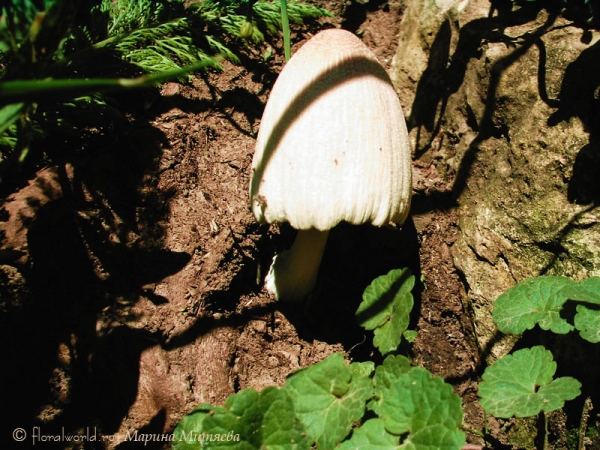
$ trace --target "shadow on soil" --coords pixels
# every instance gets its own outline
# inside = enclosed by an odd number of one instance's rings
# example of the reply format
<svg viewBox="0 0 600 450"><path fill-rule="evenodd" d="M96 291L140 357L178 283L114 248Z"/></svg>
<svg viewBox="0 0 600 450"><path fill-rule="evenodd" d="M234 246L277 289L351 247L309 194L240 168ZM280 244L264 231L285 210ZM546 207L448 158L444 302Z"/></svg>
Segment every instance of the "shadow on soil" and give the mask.
<svg viewBox="0 0 600 450"><path fill-rule="evenodd" d="M7 448L14 448L13 429L22 428L28 433L22 448L30 447L32 430L39 425L44 435L76 434L83 429L110 435L119 429L138 393L140 355L148 348L160 344L167 348L185 345L192 333L196 337L221 324L203 322L188 335L168 343L162 337L147 330L118 325L134 319L129 310L142 296L159 305L169 300L154 293L153 286L168 276L177 273L190 262L192 254L165 250L163 245L169 213L169 201L175 192L158 186L162 148L169 148L167 137L148 122L174 106L189 112L216 110L240 132L248 133L225 111L243 106L248 122L254 123L263 106L254 94L238 89L207 102L180 97L163 99L153 90L122 95L98 128L85 129L86 118L70 118L81 125L81 135L52 135L40 144L39 153L47 149L56 165L51 171L57 183L35 181L36 196L17 198L21 205L17 220L26 240L25 251L1 250L0 259L0 285L0 358L8 363L0 376L3 400L0 409L5 420L0 442ZM141 432L163 433L166 421L166 413L162 410ZM238 278L229 288L244 293L253 283ZM44 442L44 448L64 448L64 442ZM13 183L2 188L15 191L22 186ZM98 442L85 447L103 449L104 445ZM132 106L146 104L152 107L132 110ZM3 209L1 219L8 222L9 214ZM261 73L264 79L273 74Z"/></svg>
<svg viewBox="0 0 600 450"><path fill-rule="evenodd" d="M0 383L4 392L1 409L6 431L0 439L11 449L16 445L10 433L19 426L30 433L35 425L42 425L44 434L60 434L63 426L67 433L82 427L101 425L105 431L115 430L136 396L139 354L147 347L155 344L155 339L146 332L120 327L104 337L98 333L98 321L103 314L119 316L145 292L144 287L180 270L190 259L190 255L162 250L163 223L168 213L166 202L171 194L154 189L139 191L146 176L155 171L162 135L149 126L131 126L121 136L110 135L98 154L66 155L56 169L58 185L41 186L41 196L46 202L31 198L23 198L22 223L25 228L28 255L26 261L12 261L23 277L21 295L14 298L5 271L1 274L6 283L1 290L0 358L8 364L2 372ZM159 302L167 300L155 297L151 301ZM60 421L51 420L60 413ZM45 443L44 447L53 448L53 444ZM54 141L46 145L60 145Z"/></svg>
<svg viewBox="0 0 600 450"><path fill-rule="evenodd" d="M366 287L378 276L386 274L391 270L406 267L410 268L416 279L414 316L410 326L415 327L419 309L419 287L420 272L419 247L416 229L410 218L401 228L393 227L354 226L346 224L341 224L330 232L330 236L321 267L319 281L314 292L305 303L297 305L291 304L277 306L296 327L299 337L309 342L315 339L330 343L342 343L345 349L352 350L352 357L357 361L375 360L379 354L372 346L372 333L367 332L358 326L355 314L362 299L362 294ZM291 239L284 237L285 246L277 251L291 246Z"/></svg>

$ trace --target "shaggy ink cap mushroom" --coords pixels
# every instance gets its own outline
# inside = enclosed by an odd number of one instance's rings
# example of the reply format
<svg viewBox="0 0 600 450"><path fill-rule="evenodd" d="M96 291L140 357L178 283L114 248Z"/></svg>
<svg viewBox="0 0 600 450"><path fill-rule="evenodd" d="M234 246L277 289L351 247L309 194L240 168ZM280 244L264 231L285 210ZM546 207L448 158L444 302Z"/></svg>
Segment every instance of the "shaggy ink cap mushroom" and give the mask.
<svg viewBox="0 0 600 450"><path fill-rule="evenodd" d="M408 215L412 188L411 179L411 159L407 130L400 102L388 75L373 53L352 33L337 28L318 33L291 58L277 79L267 103L260 125L252 167L250 193L251 209L260 223L289 222L299 233L291 249L275 257L266 279L266 288L278 299L293 300L302 298L314 288L329 229L344 221L357 225L367 223L382 227L390 222L402 223Z"/></svg>

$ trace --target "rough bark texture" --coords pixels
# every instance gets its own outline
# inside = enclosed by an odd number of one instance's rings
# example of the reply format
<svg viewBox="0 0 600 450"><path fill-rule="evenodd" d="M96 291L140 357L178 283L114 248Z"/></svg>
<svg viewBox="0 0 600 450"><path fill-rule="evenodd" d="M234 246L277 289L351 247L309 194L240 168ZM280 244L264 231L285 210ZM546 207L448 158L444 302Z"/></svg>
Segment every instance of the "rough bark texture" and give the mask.
<svg viewBox="0 0 600 450"><path fill-rule="evenodd" d="M408 3L401 29L400 44L394 61L393 78L404 104L414 106L407 110L416 159L433 165L438 171L454 179L451 190L428 193L430 198L440 200L456 199L459 216L459 237L452 250L456 265L462 273L473 312L479 345L484 354L497 357L507 351L510 341L502 345L491 318L494 300L520 280L539 275L563 275L579 279L600 275L600 186L596 177L600 168L600 150L597 137L597 89L600 84L598 55L600 48L597 31L585 31L566 20L538 8L505 11L494 10L488 2L442 2L414 1Z"/></svg>

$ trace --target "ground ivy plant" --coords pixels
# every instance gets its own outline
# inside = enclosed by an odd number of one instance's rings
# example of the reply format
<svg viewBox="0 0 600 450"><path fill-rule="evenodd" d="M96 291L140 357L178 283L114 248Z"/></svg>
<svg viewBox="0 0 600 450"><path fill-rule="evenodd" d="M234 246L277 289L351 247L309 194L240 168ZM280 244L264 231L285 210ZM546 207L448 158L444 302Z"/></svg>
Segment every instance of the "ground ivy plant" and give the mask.
<svg viewBox="0 0 600 450"><path fill-rule="evenodd" d="M415 283L414 277L408 269L397 269L389 272L386 276L378 277L366 288L363 294L363 300L356 313L357 319L360 325L367 330L374 330L373 344L384 355L397 350L403 336L411 342L414 338L414 331L408 330L410 314L414 305L414 300L411 292Z"/></svg>
<svg viewBox="0 0 600 450"><path fill-rule="evenodd" d="M367 329L374 330L374 344L386 357L382 364L376 367L372 361L346 363L344 356L337 353L320 362L291 374L283 387L268 387L259 392L249 387L229 397L223 406L200 405L179 423L173 435L173 450L187 450L226 447L241 449L330 449L401 450L460 449L465 441L465 435L460 429L463 417L461 401L450 385L421 367L413 367L407 357L395 353L403 337L408 340L414 339L414 332L407 331L410 313L414 303L411 291L414 285L414 277L408 269L392 271L378 278L365 290L362 302L356 314L361 325Z"/></svg>
<svg viewBox="0 0 600 450"><path fill-rule="evenodd" d="M600 277L592 277L578 282L566 277L556 276L542 276L525 280L510 289L498 298L494 304L493 319L500 332L511 334L519 334L538 325L541 329L559 334L565 334L575 330L579 332L580 337L592 343L600 343ZM540 413L544 414L562 408L565 402L577 398L581 393L581 382L571 377L553 378L557 368L551 351L539 345L519 350L500 359L485 369L479 388L480 404L488 414L501 418L534 416ZM575 314L571 321L561 315L567 302L575 302Z"/></svg>
<svg viewBox="0 0 600 450"><path fill-rule="evenodd" d="M497 299L494 305L493 318L500 331L504 333L519 334L538 325L544 330L549 330L558 334L565 334L576 329L582 338L593 343L600 343L600 277L593 277L577 282L567 277L555 276L541 276L536 278L528 279L511 288ZM561 313L567 301L576 302L576 312L573 323L569 323L565 318L561 317Z"/></svg>
<svg viewBox="0 0 600 450"><path fill-rule="evenodd" d="M494 364L486 369L479 387L480 404L486 412L500 418L521 417L534 416L541 412L550 412L563 407L566 400L572 400L580 395L581 383L572 377L553 378L557 368L551 352L542 346L535 346L531 348L521 349L499 360Z"/></svg>

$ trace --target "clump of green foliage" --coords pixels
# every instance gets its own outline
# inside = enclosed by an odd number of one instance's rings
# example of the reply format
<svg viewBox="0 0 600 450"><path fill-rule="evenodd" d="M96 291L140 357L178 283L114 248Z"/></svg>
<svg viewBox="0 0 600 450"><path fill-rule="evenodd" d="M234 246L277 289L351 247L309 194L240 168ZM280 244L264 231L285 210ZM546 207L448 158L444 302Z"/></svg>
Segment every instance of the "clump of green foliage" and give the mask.
<svg viewBox="0 0 600 450"><path fill-rule="evenodd" d="M559 334L566 334L577 329L581 338L591 343L600 343L600 277L593 277L577 282L567 277L555 276L541 276L536 278L528 279L514 286L496 300L493 313L494 321L502 333L519 334L538 326L543 330ZM479 387L480 404L487 413L500 418L536 416L541 413L545 414L563 407L565 401L577 398L581 393L581 383L573 377L553 378L557 369L557 365L550 350L541 345L530 348L524 348L500 359L486 369ZM568 303L575 303L575 314L570 321L562 315ZM547 432L544 448L547 448ZM580 441L584 438L581 433Z"/></svg>
<svg viewBox="0 0 600 450"><path fill-rule="evenodd" d="M397 353L402 340L413 342L416 332L408 330L410 314L414 304L412 293L415 279L407 268L377 278L365 290L355 317L363 328L374 331L373 345L386 357L379 367L368 361L345 363L342 354L334 354L325 360L291 374L283 387L269 387L260 392L249 388L230 396L223 406L201 404L179 423L173 436L174 450L190 450L232 446L239 448L351 449L360 448L396 449L460 449L466 440L461 428L463 414L460 399L453 391L451 386L421 367L412 367L409 359ZM594 277L578 282L565 277L545 277L527 280L510 289L495 302L494 320L503 333L521 333L538 325L543 329L562 334L577 330L582 338L592 343L600 342L600 278ZM480 404L487 413L499 418L529 417L557 410L581 394L581 382L570 376L555 378L557 366L550 351L541 345L515 351L486 368L479 387ZM577 303L571 324L560 315L567 301ZM543 448L548 448L547 429Z"/></svg>
<svg viewBox="0 0 600 450"><path fill-rule="evenodd" d="M421 367L412 367L407 357L396 354L402 335L406 336L413 300L411 291L414 285L414 277L408 269L393 271L376 279L365 291L356 316L363 327L375 330L374 343L386 357L382 364L376 367L371 361L346 363L343 356L337 353L318 363L291 374L283 387L268 387L259 392L249 387L229 397L223 406L200 405L179 423L173 436L173 450L188 450L233 446L246 449L292 448L297 449L349 449L363 448L424 450L434 448L442 450L460 449L465 441L464 433L460 430L463 414L460 398L454 393L451 386Z"/></svg>
<svg viewBox="0 0 600 450"><path fill-rule="evenodd" d="M117 126L124 119L116 109L113 92L151 86L173 78L185 79L188 73L195 70L218 69L223 58L239 64L241 54L263 42L268 35L277 36L281 33L281 5L264 0L203 0L189 3L182 0L24 0L12 0L2 3L0 27L0 183L29 157L36 163L50 157L48 152L40 150L33 158L30 153L36 141L49 134L81 134L81 120L75 120L83 114L89 128L104 129ZM329 14L326 10L291 0L287 6L290 21L299 23ZM246 39L240 37L242 27L247 24L245 33Z"/></svg>

